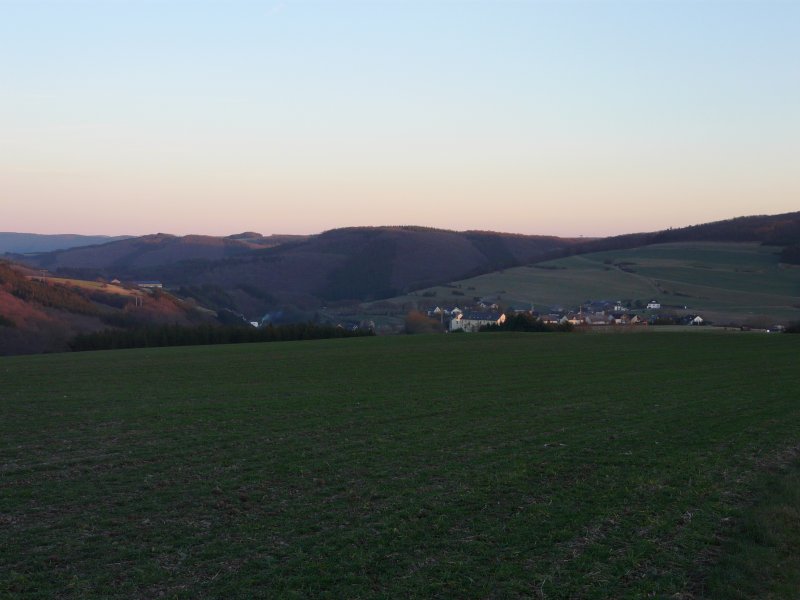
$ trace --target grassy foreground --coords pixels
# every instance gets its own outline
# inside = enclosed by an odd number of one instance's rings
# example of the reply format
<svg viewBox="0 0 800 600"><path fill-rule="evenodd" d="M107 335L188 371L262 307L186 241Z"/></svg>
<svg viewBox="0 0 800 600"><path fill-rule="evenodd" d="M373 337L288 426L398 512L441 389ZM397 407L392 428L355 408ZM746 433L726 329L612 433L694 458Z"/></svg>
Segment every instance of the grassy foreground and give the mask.
<svg viewBox="0 0 800 600"><path fill-rule="evenodd" d="M552 598L731 597L730 578L749 566L765 570L758 597L781 596L784 582L769 576L782 556L796 552L797 536L770 550L758 526L760 498L784 506L799 495L780 484L800 438L800 337L785 335L718 335L655 333L651 335L509 334L380 338L0 358L0 598L159 597L438 597ZM766 502L763 513L794 517Z"/></svg>

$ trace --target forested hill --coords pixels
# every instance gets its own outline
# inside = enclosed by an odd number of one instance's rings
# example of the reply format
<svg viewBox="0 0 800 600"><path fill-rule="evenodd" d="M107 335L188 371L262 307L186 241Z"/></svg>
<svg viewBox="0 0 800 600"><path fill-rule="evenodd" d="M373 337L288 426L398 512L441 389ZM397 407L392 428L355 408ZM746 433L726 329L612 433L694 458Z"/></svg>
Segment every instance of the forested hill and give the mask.
<svg viewBox="0 0 800 600"><path fill-rule="evenodd" d="M312 236L262 236L251 231L229 237L152 235L100 245L25 257L26 264L39 269L49 269L51 273L90 280L100 277L128 281L151 279L160 280L165 286L214 309L226 308L255 318L280 307L290 306L309 311L337 302L359 302L391 297L415 290L502 269L576 254L623 249L673 242L715 241L730 242L758 242L782 247L782 261L800 263L800 212L777 215L743 217L676 229L587 240L478 231L460 232L422 227L359 227L336 229Z"/></svg>
<svg viewBox="0 0 800 600"><path fill-rule="evenodd" d="M259 249L272 247L291 241L303 240L306 236L262 236L256 233L248 232L226 237L199 235L177 236L163 233L141 236L102 244L77 247L66 250L43 253L32 256L11 256L36 268L45 268L57 273L60 269L69 269L86 274L104 274L113 277L138 275L140 270L147 278L149 269L184 261L199 260L215 260L247 254Z"/></svg>
<svg viewBox="0 0 800 600"><path fill-rule="evenodd" d="M680 228L669 229L657 232L628 234L593 240L566 249L561 255L580 254L602 251L627 249L656 244L680 242L759 242L766 245L783 246L782 260L800 265L800 211L775 215L766 215L746 216Z"/></svg>
<svg viewBox="0 0 800 600"><path fill-rule="evenodd" d="M245 234L223 238L203 236L178 237L161 234L64 252L50 253L26 259L27 264L53 272L88 279L99 277L125 280L156 279L173 288L180 288L199 300L257 316L275 305L286 302L306 306L341 300L366 300L392 296L397 292L534 261L547 254L574 244L577 240L543 236L530 236L477 231L459 232L419 227L357 227L331 230L314 236L281 238L271 247L265 247L272 238L263 238L259 244Z"/></svg>

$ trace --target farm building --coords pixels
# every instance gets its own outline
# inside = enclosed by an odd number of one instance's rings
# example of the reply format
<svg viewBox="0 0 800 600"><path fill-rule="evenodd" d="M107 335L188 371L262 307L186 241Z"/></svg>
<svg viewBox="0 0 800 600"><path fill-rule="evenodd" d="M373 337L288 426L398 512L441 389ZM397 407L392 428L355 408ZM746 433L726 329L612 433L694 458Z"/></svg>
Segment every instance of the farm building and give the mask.
<svg viewBox="0 0 800 600"><path fill-rule="evenodd" d="M571 324L575 326L580 325L586 325L586 320L585 316L581 313L570 313L567 317L567 321Z"/></svg>
<svg viewBox="0 0 800 600"><path fill-rule="evenodd" d="M450 331L461 330L465 332L473 332L478 331L480 327L492 324L502 324L506 319L505 314L490 312L466 312L455 315L450 322Z"/></svg>
<svg viewBox="0 0 800 600"><path fill-rule="evenodd" d="M566 317L563 317L557 314L547 314L540 317L540 319L543 323L548 324L557 325L568 321Z"/></svg>

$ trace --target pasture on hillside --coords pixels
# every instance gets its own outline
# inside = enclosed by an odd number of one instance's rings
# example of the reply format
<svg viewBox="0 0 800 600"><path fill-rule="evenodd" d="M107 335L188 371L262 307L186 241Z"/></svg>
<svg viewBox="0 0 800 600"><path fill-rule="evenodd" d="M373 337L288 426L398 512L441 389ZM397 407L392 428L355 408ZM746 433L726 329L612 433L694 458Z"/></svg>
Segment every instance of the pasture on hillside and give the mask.
<svg viewBox="0 0 800 600"><path fill-rule="evenodd" d="M768 325L800 320L800 266L779 263L779 248L752 243L682 242L579 255L522 267L507 269L456 282L454 287L440 286L422 290L394 301L430 300L441 305L462 305L475 297L499 298L501 302L524 306L532 304L541 311L555 305L573 307L588 300L638 299L645 302L657 298L665 308L674 308L680 312L701 313L708 319L720 323L728 322L763 321Z"/></svg>
<svg viewBox="0 0 800 600"><path fill-rule="evenodd" d="M773 514L793 515L774 490L798 491L794 463L800 432L800 336L655 333L644 335L585 335L577 334L439 335L116 351L0 358L0 596L7 598L276 598L371 598L416 597L499 598L786 597L798 585L797 530L764 532ZM796 537L772 543L787 531Z"/></svg>

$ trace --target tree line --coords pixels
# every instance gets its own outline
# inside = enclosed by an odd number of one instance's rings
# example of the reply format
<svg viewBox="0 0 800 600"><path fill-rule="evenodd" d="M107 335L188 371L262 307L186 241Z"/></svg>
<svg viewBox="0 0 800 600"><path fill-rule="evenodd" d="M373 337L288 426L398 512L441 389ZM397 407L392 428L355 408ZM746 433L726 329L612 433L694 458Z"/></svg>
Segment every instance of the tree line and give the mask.
<svg viewBox="0 0 800 600"><path fill-rule="evenodd" d="M106 330L98 332L78 335L69 342L70 350L77 351L176 346L229 344L359 337L375 335L371 330L360 330L352 331L333 326L309 323L298 323L257 328L234 326L222 326L207 324L195 326L168 325L139 327L127 330Z"/></svg>

